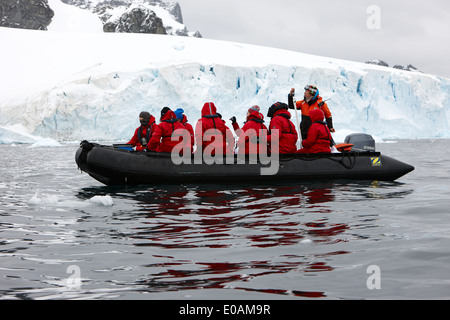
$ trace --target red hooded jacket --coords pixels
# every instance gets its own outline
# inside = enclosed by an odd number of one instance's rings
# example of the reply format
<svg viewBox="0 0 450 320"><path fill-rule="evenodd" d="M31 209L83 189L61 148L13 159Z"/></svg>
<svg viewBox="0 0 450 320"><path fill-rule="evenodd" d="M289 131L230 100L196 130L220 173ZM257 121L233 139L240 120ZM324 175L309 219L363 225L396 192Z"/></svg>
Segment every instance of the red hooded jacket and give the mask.
<svg viewBox="0 0 450 320"><path fill-rule="evenodd" d="M155 120L154 116L151 116L150 119L149 124L145 126L141 126L137 128L136 129L134 135L131 139L127 144L131 144L134 147L136 147L136 151L142 151L147 148L147 145L155 131L157 126L155 122ZM150 128L150 131L148 131L148 128ZM145 138L145 143L144 141Z"/></svg>
<svg viewBox="0 0 450 320"><path fill-rule="evenodd" d="M185 127L181 124L173 111L170 110L165 113L161 119L161 123L157 125L155 131L150 140L148 147L151 151L170 153L175 146L179 144L179 139L175 141L172 141L172 134L175 130L180 129L185 129Z"/></svg>
<svg viewBox="0 0 450 320"><path fill-rule="evenodd" d="M315 109L308 112L312 122L312 124L308 130L307 139L302 141L302 148L297 151L299 153L330 153L331 151L330 146L332 139L330 131L327 125L324 121L324 113L319 109Z"/></svg>
<svg viewBox="0 0 450 320"><path fill-rule="evenodd" d="M233 152L234 144L232 146L227 144L227 134L233 136L231 132L224 122L217 113L217 110L213 102L209 102L204 104L201 114L203 116L198 121L196 125L195 134L195 138L197 146L197 151L201 146L203 151L209 145L213 144L214 149L223 149L224 154ZM221 139L218 139L218 136L214 136L214 132L221 135Z"/></svg>
<svg viewBox="0 0 450 320"><path fill-rule="evenodd" d="M243 127L239 132L239 139L237 145L239 148L239 153L245 152L245 154L254 153L260 153L260 148L262 143L267 144L267 141L261 141L261 130L265 131L267 137L268 130L264 123L264 116L260 112L256 111L252 111L248 117L246 122Z"/></svg>
<svg viewBox="0 0 450 320"><path fill-rule="evenodd" d="M268 138L269 142L272 144L274 143L273 139L273 130L278 129L279 131L279 153L296 153L297 149L296 144L298 137L297 131L294 124L290 121L291 115L288 110L284 109L280 109L274 113L270 123L269 127L271 134Z"/></svg>

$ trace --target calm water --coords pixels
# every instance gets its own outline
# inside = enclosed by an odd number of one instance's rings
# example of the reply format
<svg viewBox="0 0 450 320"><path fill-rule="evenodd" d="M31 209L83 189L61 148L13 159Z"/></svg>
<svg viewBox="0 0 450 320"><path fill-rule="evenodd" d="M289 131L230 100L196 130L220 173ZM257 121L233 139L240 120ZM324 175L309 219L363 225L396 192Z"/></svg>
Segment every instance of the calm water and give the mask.
<svg viewBox="0 0 450 320"><path fill-rule="evenodd" d="M395 182L332 182L267 185L200 185L165 185L130 188L105 187L77 169L73 157L78 145L71 144L59 147L0 146L0 299L279 299L450 299L450 140L426 140L376 144L379 151L415 166L416 170ZM370 266L378 268L372 274Z"/></svg>

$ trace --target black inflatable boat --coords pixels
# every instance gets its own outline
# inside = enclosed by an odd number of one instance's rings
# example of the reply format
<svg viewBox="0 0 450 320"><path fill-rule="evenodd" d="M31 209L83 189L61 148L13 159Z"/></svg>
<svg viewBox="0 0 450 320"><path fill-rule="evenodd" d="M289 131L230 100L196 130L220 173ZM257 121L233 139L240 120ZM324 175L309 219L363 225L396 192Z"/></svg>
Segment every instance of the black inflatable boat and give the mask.
<svg viewBox="0 0 450 320"><path fill-rule="evenodd" d="M237 182L267 182L276 180L281 181L291 180L295 181L324 179L331 180L337 179L393 181L414 170L413 166L407 164L376 152L374 147L364 141L364 136L359 135L355 137L357 141L345 140L350 143L363 141L361 148L354 147L349 151L327 154L283 154L270 162L248 158L242 159L235 155L211 164L205 163L204 159L196 160L194 155L189 155L184 163L176 163L169 154L150 152L136 152L119 145L107 146L83 141L76 153L75 158L77 164L80 169L102 183L108 185L133 185L163 183L189 183L210 182L214 183Z"/></svg>

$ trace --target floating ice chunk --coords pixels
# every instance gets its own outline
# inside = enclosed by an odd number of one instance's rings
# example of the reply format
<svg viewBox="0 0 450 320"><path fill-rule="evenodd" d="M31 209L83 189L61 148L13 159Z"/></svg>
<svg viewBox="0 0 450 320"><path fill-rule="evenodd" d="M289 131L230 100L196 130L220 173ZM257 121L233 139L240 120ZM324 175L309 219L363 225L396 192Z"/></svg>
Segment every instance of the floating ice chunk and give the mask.
<svg viewBox="0 0 450 320"><path fill-rule="evenodd" d="M53 204L58 203L59 199L57 195L47 195L44 197L42 197L42 203L49 204Z"/></svg>
<svg viewBox="0 0 450 320"><path fill-rule="evenodd" d="M104 206L112 206L113 204L113 200L111 196L107 195L105 196L96 196L92 197L89 201L93 202L94 203L100 204Z"/></svg>
<svg viewBox="0 0 450 320"><path fill-rule="evenodd" d="M29 205L33 205L50 204L54 204L58 203L59 199L58 195L40 195L40 191L37 191L34 195L28 202Z"/></svg>
<svg viewBox="0 0 450 320"><path fill-rule="evenodd" d="M60 143L50 138L43 138L30 145L29 148L44 147L50 146L51 147L62 146Z"/></svg>
<svg viewBox="0 0 450 320"><path fill-rule="evenodd" d="M42 200L41 199L38 195L39 195L39 192L36 192L34 195L28 202L29 205L37 205L41 204Z"/></svg>
<svg viewBox="0 0 450 320"><path fill-rule="evenodd" d="M299 242L302 244L309 244L313 242L311 239L305 239Z"/></svg>

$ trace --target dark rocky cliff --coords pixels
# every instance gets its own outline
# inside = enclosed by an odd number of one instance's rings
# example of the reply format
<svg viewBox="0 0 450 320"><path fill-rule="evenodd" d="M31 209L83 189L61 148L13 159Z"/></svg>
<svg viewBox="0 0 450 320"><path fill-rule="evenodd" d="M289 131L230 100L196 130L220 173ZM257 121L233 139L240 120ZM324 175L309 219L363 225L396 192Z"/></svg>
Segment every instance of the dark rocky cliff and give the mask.
<svg viewBox="0 0 450 320"><path fill-rule="evenodd" d="M50 8L47 0L0 0L0 26L5 27L20 28L24 29L47 30L48 26L51 22L54 15L54 11Z"/></svg>

